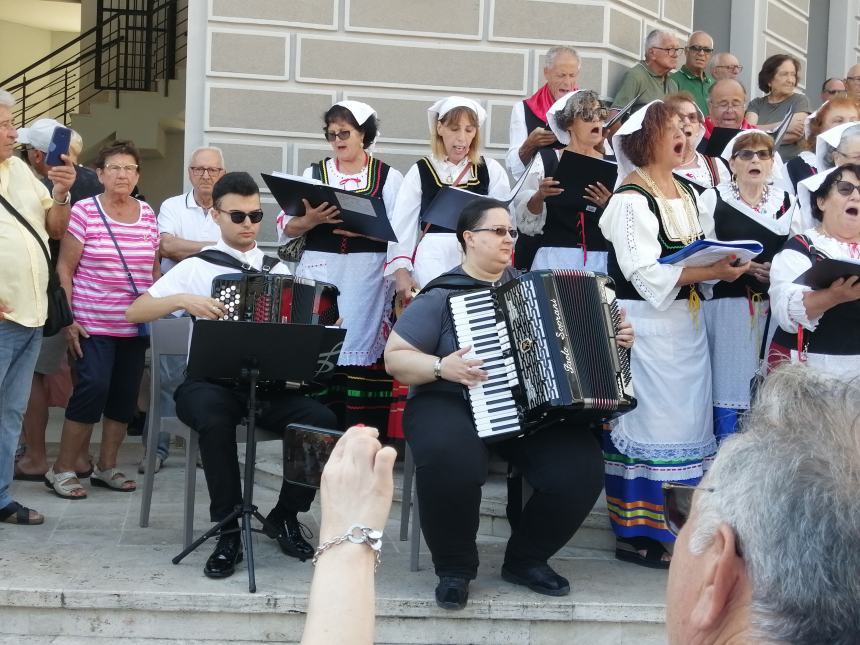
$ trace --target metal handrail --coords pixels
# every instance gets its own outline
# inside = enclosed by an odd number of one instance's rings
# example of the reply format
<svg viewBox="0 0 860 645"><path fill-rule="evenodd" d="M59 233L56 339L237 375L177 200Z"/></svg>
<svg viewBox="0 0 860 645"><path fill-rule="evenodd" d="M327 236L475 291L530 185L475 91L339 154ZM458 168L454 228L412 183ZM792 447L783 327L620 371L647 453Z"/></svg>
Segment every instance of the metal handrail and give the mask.
<svg viewBox="0 0 860 645"><path fill-rule="evenodd" d="M157 82L175 78L176 65L187 60L187 6L178 7L177 0L143 0L136 7L146 5L146 9L136 8L133 2L124 2L114 6L98 0L98 24L64 45L1 82L0 87L18 96L18 105L14 116L24 122L48 115L64 121L82 106L104 92L115 92L115 104L119 108L120 92L124 90L154 90ZM55 61L71 48L88 40L88 44L56 63L47 71L40 71L34 76L27 75L50 61ZM164 82L164 91L166 96L168 84Z"/></svg>

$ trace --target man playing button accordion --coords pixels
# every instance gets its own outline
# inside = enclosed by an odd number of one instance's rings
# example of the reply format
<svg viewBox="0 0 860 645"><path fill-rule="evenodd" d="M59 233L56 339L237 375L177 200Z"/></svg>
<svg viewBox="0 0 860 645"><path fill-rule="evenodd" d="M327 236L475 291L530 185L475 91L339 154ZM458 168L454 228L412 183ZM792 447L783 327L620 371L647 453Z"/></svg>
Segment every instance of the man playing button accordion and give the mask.
<svg viewBox="0 0 860 645"><path fill-rule="evenodd" d="M242 500L236 441L236 426L246 414L246 401L242 391L206 380L187 378L177 389L174 396L178 418L198 433L204 472L210 496L210 519L216 523L227 517ZM248 173L232 172L224 175L214 186L212 216L221 231L221 239L207 250L217 250L254 269L269 268L271 274L289 274L287 267L265 256L257 246L256 239L263 217L258 186ZM127 310L127 320L138 323L153 321L179 309L199 318L220 319L225 313L225 305L210 296L213 279L236 270L200 257L191 257L178 264L160 279ZM336 427L335 415L321 404L294 390L272 393L260 393L261 407L257 422L269 431L283 432L289 423L302 423L325 427ZM289 484L284 480L277 503L266 518L280 530L275 537L285 554L304 560L313 556L313 549L301 534L306 530L297 518L297 512L307 512L314 497L315 489ZM242 547L237 524L225 526L215 549L204 567L204 575L214 578L228 577L234 573L236 563L242 561Z"/></svg>

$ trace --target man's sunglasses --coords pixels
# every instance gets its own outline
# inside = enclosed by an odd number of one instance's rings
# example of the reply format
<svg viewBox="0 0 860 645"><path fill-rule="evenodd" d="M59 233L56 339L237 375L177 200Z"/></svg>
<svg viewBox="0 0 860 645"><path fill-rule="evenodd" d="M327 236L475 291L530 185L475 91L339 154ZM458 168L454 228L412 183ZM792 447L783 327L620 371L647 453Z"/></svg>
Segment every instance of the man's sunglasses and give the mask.
<svg viewBox="0 0 860 645"><path fill-rule="evenodd" d="M766 149L754 150L744 149L733 154L733 158L738 158L744 161L750 161L756 156L763 161L772 159L773 155L772 151Z"/></svg>
<svg viewBox="0 0 860 645"><path fill-rule="evenodd" d="M689 45L686 49L693 52L700 53L705 53L709 54L713 53L714 49L713 48L699 45Z"/></svg>
<svg viewBox="0 0 860 645"><path fill-rule="evenodd" d="M257 210L249 212L239 211L240 210L227 211L220 209L215 209L222 213L228 214L231 220L235 224L241 224L245 222L246 217L250 219L251 223L256 224L262 221L265 213L261 210Z"/></svg>
<svg viewBox="0 0 860 645"><path fill-rule="evenodd" d="M682 528L689 518L691 510L693 494L697 490L708 492L714 492L713 488L700 487L668 482L662 484L664 518L668 529L673 535L677 537Z"/></svg>
<svg viewBox="0 0 860 645"><path fill-rule="evenodd" d="M518 230L514 228L511 228L503 226L496 226L492 227L485 227L481 228L471 229L472 232L477 232L486 231L496 233L494 234L499 237L503 237L509 234L512 239L516 239L518 236Z"/></svg>

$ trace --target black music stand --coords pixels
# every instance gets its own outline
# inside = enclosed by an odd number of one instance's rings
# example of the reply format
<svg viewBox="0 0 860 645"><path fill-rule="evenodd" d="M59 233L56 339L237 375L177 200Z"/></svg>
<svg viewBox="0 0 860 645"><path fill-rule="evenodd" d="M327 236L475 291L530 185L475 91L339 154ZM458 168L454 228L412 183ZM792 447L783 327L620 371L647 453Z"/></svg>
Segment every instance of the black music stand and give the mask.
<svg viewBox="0 0 860 645"><path fill-rule="evenodd" d="M272 533L277 534L279 530L270 524L253 503L253 490L256 449L255 427L256 423L256 388L259 380L288 382L299 384L311 381L333 370L347 330L314 325L198 320L194 324L187 368L188 377L213 379L237 379L248 386L247 445L244 476L242 504L235 507L232 513L207 531L171 560L175 565L210 538L221 533L222 527L241 517L240 528L228 530L241 532L247 562L250 594L256 592L252 537L253 532L265 532L251 526L251 517L255 518Z"/></svg>

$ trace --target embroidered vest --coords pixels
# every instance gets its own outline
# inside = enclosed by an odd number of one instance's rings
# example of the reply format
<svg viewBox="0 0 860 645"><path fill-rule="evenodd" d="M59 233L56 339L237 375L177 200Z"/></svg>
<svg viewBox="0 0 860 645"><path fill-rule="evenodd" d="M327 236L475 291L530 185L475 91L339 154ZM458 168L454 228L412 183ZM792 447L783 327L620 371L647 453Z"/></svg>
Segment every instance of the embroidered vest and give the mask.
<svg viewBox="0 0 860 645"><path fill-rule="evenodd" d="M449 185L442 181L429 158L425 157L417 162L421 184L421 194L420 219L440 189ZM465 178L465 182L460 183L457 187L477 194L487 196L489 187L489 169L481 156L481 162L477 167L473 164ZM431 225L426 233L452 233L448 229L435 225ZM422 228L425 226L422 219Z"/></svg>
<svg viewBox="0 0 860 645"><path fill-rule="evenodd" d="M368 239L362 237L352 238L332 233L338 225L326 224L320 224L307 233L305 250L309 250L343 254L352 253L359 253L386 252L388 243ZM352 191L357 194L380 198L390 167L374 157L368 157L367 186L361 189ZM320 174L319 180L328 185L330 179L327 169L327 162L331 158L326 158L319 164Z"/></svg>

